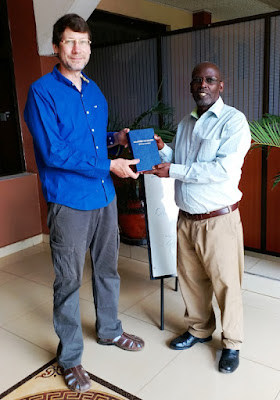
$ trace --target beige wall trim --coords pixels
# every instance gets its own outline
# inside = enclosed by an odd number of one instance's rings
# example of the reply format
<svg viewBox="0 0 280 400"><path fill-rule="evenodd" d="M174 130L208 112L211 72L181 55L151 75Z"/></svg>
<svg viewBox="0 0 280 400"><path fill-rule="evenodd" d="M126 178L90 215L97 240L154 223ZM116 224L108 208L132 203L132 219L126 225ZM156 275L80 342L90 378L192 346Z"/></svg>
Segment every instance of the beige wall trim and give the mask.
<svg viewBox="0 0 280 400"><path fill-rule="evenodd" d="M0 258L5 257L17 252L28 248L41 243L43 242L43 234L40 234L33 237L5 246L1 248L0 249Z"/></svg>
<svg viewBox="0 0 280 400"><path fill-rule="evenodd" d="M43 234L43 242L49 244L49 234Z"/></svg>
<svg viewBox="0 0 280 400"><path fill-rule="evenodd" d="M162 5L145 0L101 0L96 8L105 11L134 18L142 19L147 21L160 23L169 26L171 30L187 28L192 26L192 13L174 8L166 5Z"/></svg>

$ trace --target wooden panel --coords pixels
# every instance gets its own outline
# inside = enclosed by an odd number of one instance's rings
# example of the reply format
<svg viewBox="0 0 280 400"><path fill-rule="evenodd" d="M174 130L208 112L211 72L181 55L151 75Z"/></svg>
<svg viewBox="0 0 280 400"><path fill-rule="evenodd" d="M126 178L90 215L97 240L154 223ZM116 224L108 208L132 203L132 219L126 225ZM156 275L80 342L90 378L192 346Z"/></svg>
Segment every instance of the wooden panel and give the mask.
<svg viewBox="0 0 280 400"><path fill-rule="evenodd" d="M42 75L44 75L52 71L54 67L59 61L57 57L51 56L42 56L41 55L40 60Z"/></svg>
<svg viewBox="0 0 280 400"><path fill-rule="evenodd" d="M272 190L273 179L276 174L280 172L280 149L272 149L269 154L268 159L268 171L267 175L268 177L267 200L267 237L266 250L270 252L275 252L280 253L280 210L279 206L280 202L280 183Z"/></svg>
<svg viewBox="0 0 280 400"><path fill-rule="evenodd" d="M1 223L0 228L0 247L2 247L37 235L42 232L40 217L40 210L37 179L36 174L21 174L6 178L2 178L0 181L0 219Z"/></svg>
<svg viewBox="0 0 280 400"><path fill-rule="evenodd" d="M43 73L49 72L57 59L49 57L40 57L38 54L36 38L36 29L34 15L33 4L33 0L27 0L20 2L13 0L7 0L9 21L13 51L14 66L18 104L21 124L24 153L27 172L38 173L35 158L32 138L24 121L23 112L29 87L32 82L41 77ZM47 207L41 189L38 177L37 176L41 213L41 221L44 233L48 233L48 229L46 223ZM26 56L28 52L28 63ZM18 240L22 240L20 237Z"/></svg>
<svg viewBox="0 0 280 400"><path fill-rule="evenodd" d="M246 247L257 249L260 249L261 243L260 239L261 237L261 150L259 149L249 150L244 163L242 176L239 188L243 193L243 197L240 204L240 211L243 224L244 234L244 243Z"/></svg>

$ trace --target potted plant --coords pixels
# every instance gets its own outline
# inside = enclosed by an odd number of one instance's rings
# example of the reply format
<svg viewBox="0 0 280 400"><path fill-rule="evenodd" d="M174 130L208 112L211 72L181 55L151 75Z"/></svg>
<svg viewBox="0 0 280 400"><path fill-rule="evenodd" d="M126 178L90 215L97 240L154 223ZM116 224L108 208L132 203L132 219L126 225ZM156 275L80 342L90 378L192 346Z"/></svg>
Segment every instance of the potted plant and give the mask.
<svg viewBox="0 0 280 400"><path fill-rule="evenodd" d="M264 117L257 121L248 122L249 124L253 141L252 148L257 147L261 147L270 149L273 148L280 148L280 116L269 114L265 114ZM280 171L274 178L273 187L275 187L280 181Z"/></svg>
<svg viewBox="0 0 280 400"><path fill-rule="evenodd" d="M117 196L118 216L121 239L124 243L137 245L146 244L146 228L144 207L143 194L143 179L139 178L136 180L130 178L122 179L114 175L113 178ZM176 131L176 126L173 125L173 109L158 100L154 105L140 115L128 126L131 130L136 129L153 128L156 134L160 136L167 143L172 141ZM118 131L125 125L115 120L110 122L108 131ZM120 157L128 159L133 158L128 148L122 148L115 157ZM158 115L159 121L161 127L155 126L150 122L153 115Z"/></svg>

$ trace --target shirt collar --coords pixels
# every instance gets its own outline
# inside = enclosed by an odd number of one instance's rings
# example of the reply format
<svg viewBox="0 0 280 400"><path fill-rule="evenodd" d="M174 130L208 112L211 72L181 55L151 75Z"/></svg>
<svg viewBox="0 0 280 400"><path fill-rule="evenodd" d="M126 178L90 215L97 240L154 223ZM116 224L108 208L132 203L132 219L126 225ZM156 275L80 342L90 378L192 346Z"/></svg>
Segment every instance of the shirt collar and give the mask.
<svg viewBox="0 0 280 400"><path fill-rule="evenodd" d="M56 64L53 69L52 73L57 80L64 83L69 86L72 86L72 82L63 75L62 75L58 69L59 65L60 64ZM88 84L90 82L88 77L82 72L81 73L81 79L82 79L84 83Z"/></svg>
<svg viewBox="0 0 280 400"><path fill-rule="evenodd" d="M217 119L218 118L221 112L224 105L224 103L221 97L219 97L217 101L207 110L207 112L211 112L216 115ZM197 107L191 112L191 116L197 119L199 118L199 117L197 113Z"/></svg>

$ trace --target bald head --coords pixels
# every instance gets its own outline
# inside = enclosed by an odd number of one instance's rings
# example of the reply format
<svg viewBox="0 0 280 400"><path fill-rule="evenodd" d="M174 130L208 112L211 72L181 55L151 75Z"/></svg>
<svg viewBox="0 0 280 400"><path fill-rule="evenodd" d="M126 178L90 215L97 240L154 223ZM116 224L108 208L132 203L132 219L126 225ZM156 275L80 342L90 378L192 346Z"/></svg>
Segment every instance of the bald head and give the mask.
<svg viewBox="0 0 280 400"><path fill-rule="evenodd" d="M192 77L196 75L197 71L199 71L202 69L208 69L210 68L215 71L216 75L215 75L220 81L224 80L222 78L220 69L217 64L206 61L200 63L195 66L192 72Z"/></svg>

